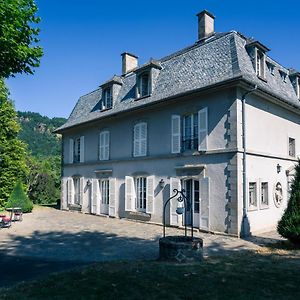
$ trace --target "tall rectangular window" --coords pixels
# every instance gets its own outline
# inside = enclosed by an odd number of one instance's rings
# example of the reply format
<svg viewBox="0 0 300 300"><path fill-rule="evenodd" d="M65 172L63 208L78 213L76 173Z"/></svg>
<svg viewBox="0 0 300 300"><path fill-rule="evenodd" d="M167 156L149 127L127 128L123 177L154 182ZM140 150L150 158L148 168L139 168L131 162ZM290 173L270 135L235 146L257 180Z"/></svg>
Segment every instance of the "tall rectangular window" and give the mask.
<svg viewBox="0 0 300 300"><path fill-rule="evenodd" d="M74 190L74 204L79 205L80 203L80 179L79 177L75 177L73 178Z"/></svg>
<svg viewBox="0 0 300 300"><path fill-rule="evenodd" d="M257 187L256 182L249 182L249 208L252 209L257 207Z"/></svg>
<svg viewBox="0 0 300 300"><path fill-rule="evenodd" d="M112 108L112 88L110 87L103 89L103 96L102 109L107 109Z"/></svg>
<svg viewBox="0 0 300 300"><path fill-rule="evenodd" d="M138 211L146 212L146 200L147 182L146 177L137 177L136 180L136 197L137 201L136 206Z"/></svg>
<svg viewBox="0 0 300 300"><path fill-rule="evenodd" d="M104 205L108 205L109 203L109 180L107 179L105 180L101 180L100 183L101 200L101 203Z"/></svg>
<svg viewBox="0 0 300 300"><path fill-rule="evenodd" d="M295 141L295 139L290 137L289 140L289 156L294 157L296 156Z"/></svg>
<svg viewBox="0 0 300 300"><path fill-rule="evenodd" d="M144 97L150 95L150 76L149 72L145 72L140 75L139 76L138 96L139 97Z"/></svg>
<svg viewBox="0 0 300 300"><path fill-rule="evenodd" d="M261 205L263 206L267 206L269 205L268 192L268 182L262 182L261 185Z"/></svg>
<svg viewBox="0 0 300 300"><path fill-rule="evenodd" d="M183 150L197 150L198 148L198 113L194 113L194 114L184 116L183 119Z"/></svg>
<svg viewBox="0 0 300 300"><path fill-rule="evenodd" d="M101 131L99 135L99 160L109 160L110 150L110 146L109 148L110 142L110 135L109 131Z"/></svg>
<svg viewBox="0 0 300 300"><path fill-rule="evenodd" d="M257 50L256 55L256 72L257 76L260 76L258 77L264 78L265 74L263 73L265 73L264 60L264 55L261 51Z"/></svg>
<svg viewBox="0 0 300 300"><path fill-rule="evenodd" d="M74 162L80 162L80 154L81 146L81 142L80 138L76 138L74 141Z"/></svg>

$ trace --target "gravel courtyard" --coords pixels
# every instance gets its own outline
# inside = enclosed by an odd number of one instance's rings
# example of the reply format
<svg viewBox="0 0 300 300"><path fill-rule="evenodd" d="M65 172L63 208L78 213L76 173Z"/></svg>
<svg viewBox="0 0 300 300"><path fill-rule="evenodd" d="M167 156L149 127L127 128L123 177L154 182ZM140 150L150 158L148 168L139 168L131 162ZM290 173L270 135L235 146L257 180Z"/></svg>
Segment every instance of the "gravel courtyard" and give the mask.
<svg viewBox="0 0 300 300"><path fill-rule="evenodd" d="M0 229L0 264L6 271L6 277L0 276L0 286L12 284L16 282L67 269L71 267L103 261L116 260L155 260L158 256L158 240L162 234L162 226L153 225L120 219L116 219L57 210L52 208L42 207L34 209L33 213L24 215L24 222L15 222L10 229ZM265 243L279 238L276 234L272 233L249 240L244 240L231 237L195 232L195 236L203 238L204 242L204 255L225 255L242 250L257 249ZM167 228L167 235L184 234L182 230Z"/></svg>

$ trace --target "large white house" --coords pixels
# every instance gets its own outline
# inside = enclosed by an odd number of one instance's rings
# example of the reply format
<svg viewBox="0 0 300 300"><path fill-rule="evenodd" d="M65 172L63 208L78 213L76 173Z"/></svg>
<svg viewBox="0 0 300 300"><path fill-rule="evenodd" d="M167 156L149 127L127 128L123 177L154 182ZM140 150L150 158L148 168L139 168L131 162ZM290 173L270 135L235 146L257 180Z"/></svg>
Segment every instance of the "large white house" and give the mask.
<svg viewBox="0 0 300 300"><path fill-rule="evenodd" d="M235 31L220 33L214 31L214 15L204 10L198 16L198 38L195 44L161 59L151 60L140 67L137 56L127 53L122 53L122 74L105 82L97 89L79 99L67 122L55 132L62 134L63 152L62 189L61 208L99 215L140 220L162 224L163 205L173 193L173 188L184 189L193 209L194 227L208 231L232 234L237 236L267 230L274 229L287 204L289 196L289 186L300 149L300 73L282 66L268 55L270 50L259 41L250 39ZM175 213L177 205L174 200L167 211L167 223L177 227L192 221L190 215L185 219Z"/></svg>

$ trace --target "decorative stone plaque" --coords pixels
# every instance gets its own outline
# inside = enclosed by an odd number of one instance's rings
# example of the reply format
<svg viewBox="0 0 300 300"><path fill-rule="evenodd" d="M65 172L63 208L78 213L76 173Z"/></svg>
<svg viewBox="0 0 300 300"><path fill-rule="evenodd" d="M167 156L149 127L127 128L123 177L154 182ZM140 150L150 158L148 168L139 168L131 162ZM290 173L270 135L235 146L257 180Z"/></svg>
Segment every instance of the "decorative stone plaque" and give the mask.
<svg viewBox="0 0 300 300"><path fill-rule="evenodd" d="M279 208L281 206L283 199L283 193L282 184L279 182L277 182L275 186L274 196L274 200L275 206Z"/></svg>

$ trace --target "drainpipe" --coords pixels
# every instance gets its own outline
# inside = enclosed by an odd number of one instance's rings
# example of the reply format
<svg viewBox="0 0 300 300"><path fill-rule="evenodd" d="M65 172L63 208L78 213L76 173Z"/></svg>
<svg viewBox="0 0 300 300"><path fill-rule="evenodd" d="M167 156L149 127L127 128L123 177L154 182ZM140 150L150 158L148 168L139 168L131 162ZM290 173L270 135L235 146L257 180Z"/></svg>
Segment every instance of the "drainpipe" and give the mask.
<svg viewBox="0 0 300 300"><path fill-rule="evenodd" d="M242 236L247 236L249 232L248 228L249 226L248 222L247 209L247 200L246 202L247 196L247 183L246 166L247 168L246 159L246 114L245 110L246 106L246 97L257 90L257 86L256 84L253 88L242 95L242 134L243 154L243 209L242 230Z"/></svg>

